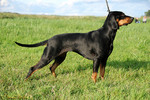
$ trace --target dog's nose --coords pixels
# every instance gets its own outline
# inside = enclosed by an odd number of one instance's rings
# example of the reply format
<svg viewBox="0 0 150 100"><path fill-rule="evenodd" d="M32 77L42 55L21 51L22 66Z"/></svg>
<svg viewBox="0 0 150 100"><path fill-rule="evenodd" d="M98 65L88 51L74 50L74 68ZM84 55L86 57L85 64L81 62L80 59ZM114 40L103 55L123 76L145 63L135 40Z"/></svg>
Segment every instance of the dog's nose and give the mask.
<svg viewBox="0 0 150 100"><path fill-rule="evenodd" d="M131 18L134 19L134 17Z"/></svg>
<svg viewBox="0 0 150 100"><path fill-rule="evenodd" d="M131 17L131 20L134 20L134 17Z"/></svg>
<svg viewBox="0 0 150 100"><path fill-rule="evenodd" d="M134 17L130 17L130 21L132 22L129 23L132 23L134 19Z"/></svg>

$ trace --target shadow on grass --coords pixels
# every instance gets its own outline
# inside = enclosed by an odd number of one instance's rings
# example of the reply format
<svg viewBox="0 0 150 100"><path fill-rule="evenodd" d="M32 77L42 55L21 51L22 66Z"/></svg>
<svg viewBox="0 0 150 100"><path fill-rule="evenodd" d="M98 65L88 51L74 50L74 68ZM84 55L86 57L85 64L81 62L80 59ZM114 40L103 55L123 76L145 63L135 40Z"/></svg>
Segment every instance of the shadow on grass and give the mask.
<svg viewBox="0 0 150 100"><path fill-rule="evenodd" d="M125 60L127 61L107 61L107 63L106 67L111 66L115 68L123 68L127 70L130 68L130 69L137 70L141 68L146 69L148 69L149 64L150 66L150 61L141 61L129 59ZM83 71L89 69L93 69L93 63L89 63L91 64L88 64L84 66L79 65L76 70L79 71Z"/></svg>
<svg viewBox="0 0 150 100"><path fill-rule="evenodd" d="M119 68L123 68L127 70L131 69L136 70L140 69L141 68L145 69L146 70L147 70L149 65L150 65L150 61L141 61L129 59L125 60L127 61L107 61L107 63L106 67L112 66L111 67L119 69ZM90 71L92 69L93 71L93 63L90 63L83 66L79 65L75 68L75 69L71 71L71 70L66 71L64 70L61 74L72 72L73 72L73 73L77 71L81 72L79 71L84 71L89 69Z"/></svg>
<svg viewBox="0 0 150 100"><path fill-rule="evenodd" d="M145 69L146 71L148 68L149 63L150 65L150 61L143 61L131 60L129 59L125 61L107 61L107 63L106 67L112 66L113 67L119 69L119 68L123 68L127 70L131 69L136 70L140 69L141 68ZM89 63L91 64L87 64L83 66L79 65L75 68L71 70L69 68L68 70L66 69L59 73L59 75L64 74L70 73L81 72L87 70L92 70L93 68L93 63ZM34 79L38 80L44 77L48 77L48 76L53 74L50 72L44 75L39 76L41 77L32 77L31 80Z"/></svg>
<svg viewBox="0 0 150 100"><path fill-rule="evenodd" d="M123 68L127 70L130 68L130 69L137 70L141 68L148 69L148 65L150 64L150 61L140 61L128 59L125 61L109 61L107 62L107 66L111 66L115 68Z"/></svg>

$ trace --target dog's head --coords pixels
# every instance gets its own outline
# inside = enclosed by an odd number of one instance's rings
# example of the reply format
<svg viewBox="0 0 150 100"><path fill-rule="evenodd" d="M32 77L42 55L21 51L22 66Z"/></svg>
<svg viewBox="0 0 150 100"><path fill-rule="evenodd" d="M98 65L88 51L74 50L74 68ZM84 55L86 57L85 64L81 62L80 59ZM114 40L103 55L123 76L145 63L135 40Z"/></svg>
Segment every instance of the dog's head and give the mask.
<svg viewBox="0 0 150 100"><path fill-rule="evenodd" d="M117 11L112 11L110 12L109 13L109 14L106 20L107 20L107 24L109 24L112 28L112 29L116 30L119 29L120 26L127 25L131 23L132 23L132 22L134 18L130 16L125 15L123 12Z"/></svg>

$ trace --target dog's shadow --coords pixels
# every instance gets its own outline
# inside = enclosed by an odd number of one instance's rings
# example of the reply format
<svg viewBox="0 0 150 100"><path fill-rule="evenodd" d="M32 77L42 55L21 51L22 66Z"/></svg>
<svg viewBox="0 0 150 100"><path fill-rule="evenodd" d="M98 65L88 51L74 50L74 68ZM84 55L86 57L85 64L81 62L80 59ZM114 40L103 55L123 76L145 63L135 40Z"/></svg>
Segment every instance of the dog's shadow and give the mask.
<svg viewBox="0 0 150 100"><path fill-rule="evenodd" d="M128 59L125 61L109 61L108 59L106 67L112 67L118 69L122 68L128 71L129 69L136 70L140 70L138 69L143 68L145 70L149 69L148 68L149 63L150 65L150 61L141 61ZM60 74L72 73L84 71L89 70L93 70L93 63L88 64L90 63L82 65L79 64L78 67L77 65L75 69L71 71L69 70L63 70Z"/></svg>
<svg viewBox="0 0 150 100"><path fill-rule="evenodd" d="M127 61L109 61L108 59L106 67L112 66L111 67L119 69L119 68L123 68L127 70L131 69L136 70L140 69L141 68L145 69L146 71L148 68L149 63L150 65L150 61L141 61L129 59L125 60ZM88 64L84 66L79 65L77 68L78 71L82 71L86 70L90 68L91 70L93 68L93 64L91 63L92 64Z"/></svg>
<svg viewBox="0 0 150 100"><path fill-rule="evenodd" d="M115 68L123 68L127 70L131 69L136 70L140 69L141 68L146 69L144 70L148 69L148 65L150 64L150 61L141 61L128 59L125 61L109 61L107 62L107 66L111 66Z"/></svg>
<svg viewBox="0 0 150 100"><path fill-rule="evenodd" d="M108 59L106 67L112 67L117 69L122 68L126 69L128 72L129 69L138 70L141 68L145 69L143 70L148 70L148 67L150 63L150 61L141 61L128 59L125 61L109 61ZM87 64L83 66L79 65L75 68L75 71L63 70L63 71L58 74L60 75L61 74L74 73L78 71L79 72L87 70L89 70L93 69L93 63L89 63L91 64ZM42 78L47 77L50 75L52 75L51 72L46 73L48 74L42 75L39 77L35 77L31 78L31 80L34 79L38 80Z"/></svg>

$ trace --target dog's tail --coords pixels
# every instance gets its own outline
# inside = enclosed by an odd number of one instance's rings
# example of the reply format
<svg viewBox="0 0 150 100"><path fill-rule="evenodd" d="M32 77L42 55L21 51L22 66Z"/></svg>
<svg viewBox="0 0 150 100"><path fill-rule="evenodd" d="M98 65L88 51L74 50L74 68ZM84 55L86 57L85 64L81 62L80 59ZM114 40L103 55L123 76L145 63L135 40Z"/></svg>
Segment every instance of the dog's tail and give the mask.
<svg viewBox="0 0 150 100"><path fill-rule="evenodd" d="M16 42L15 43L20 46L25 47L36 47L40 46L45 45L47 44L48 40L47 40L34 44L23 44Z"/></svg>

